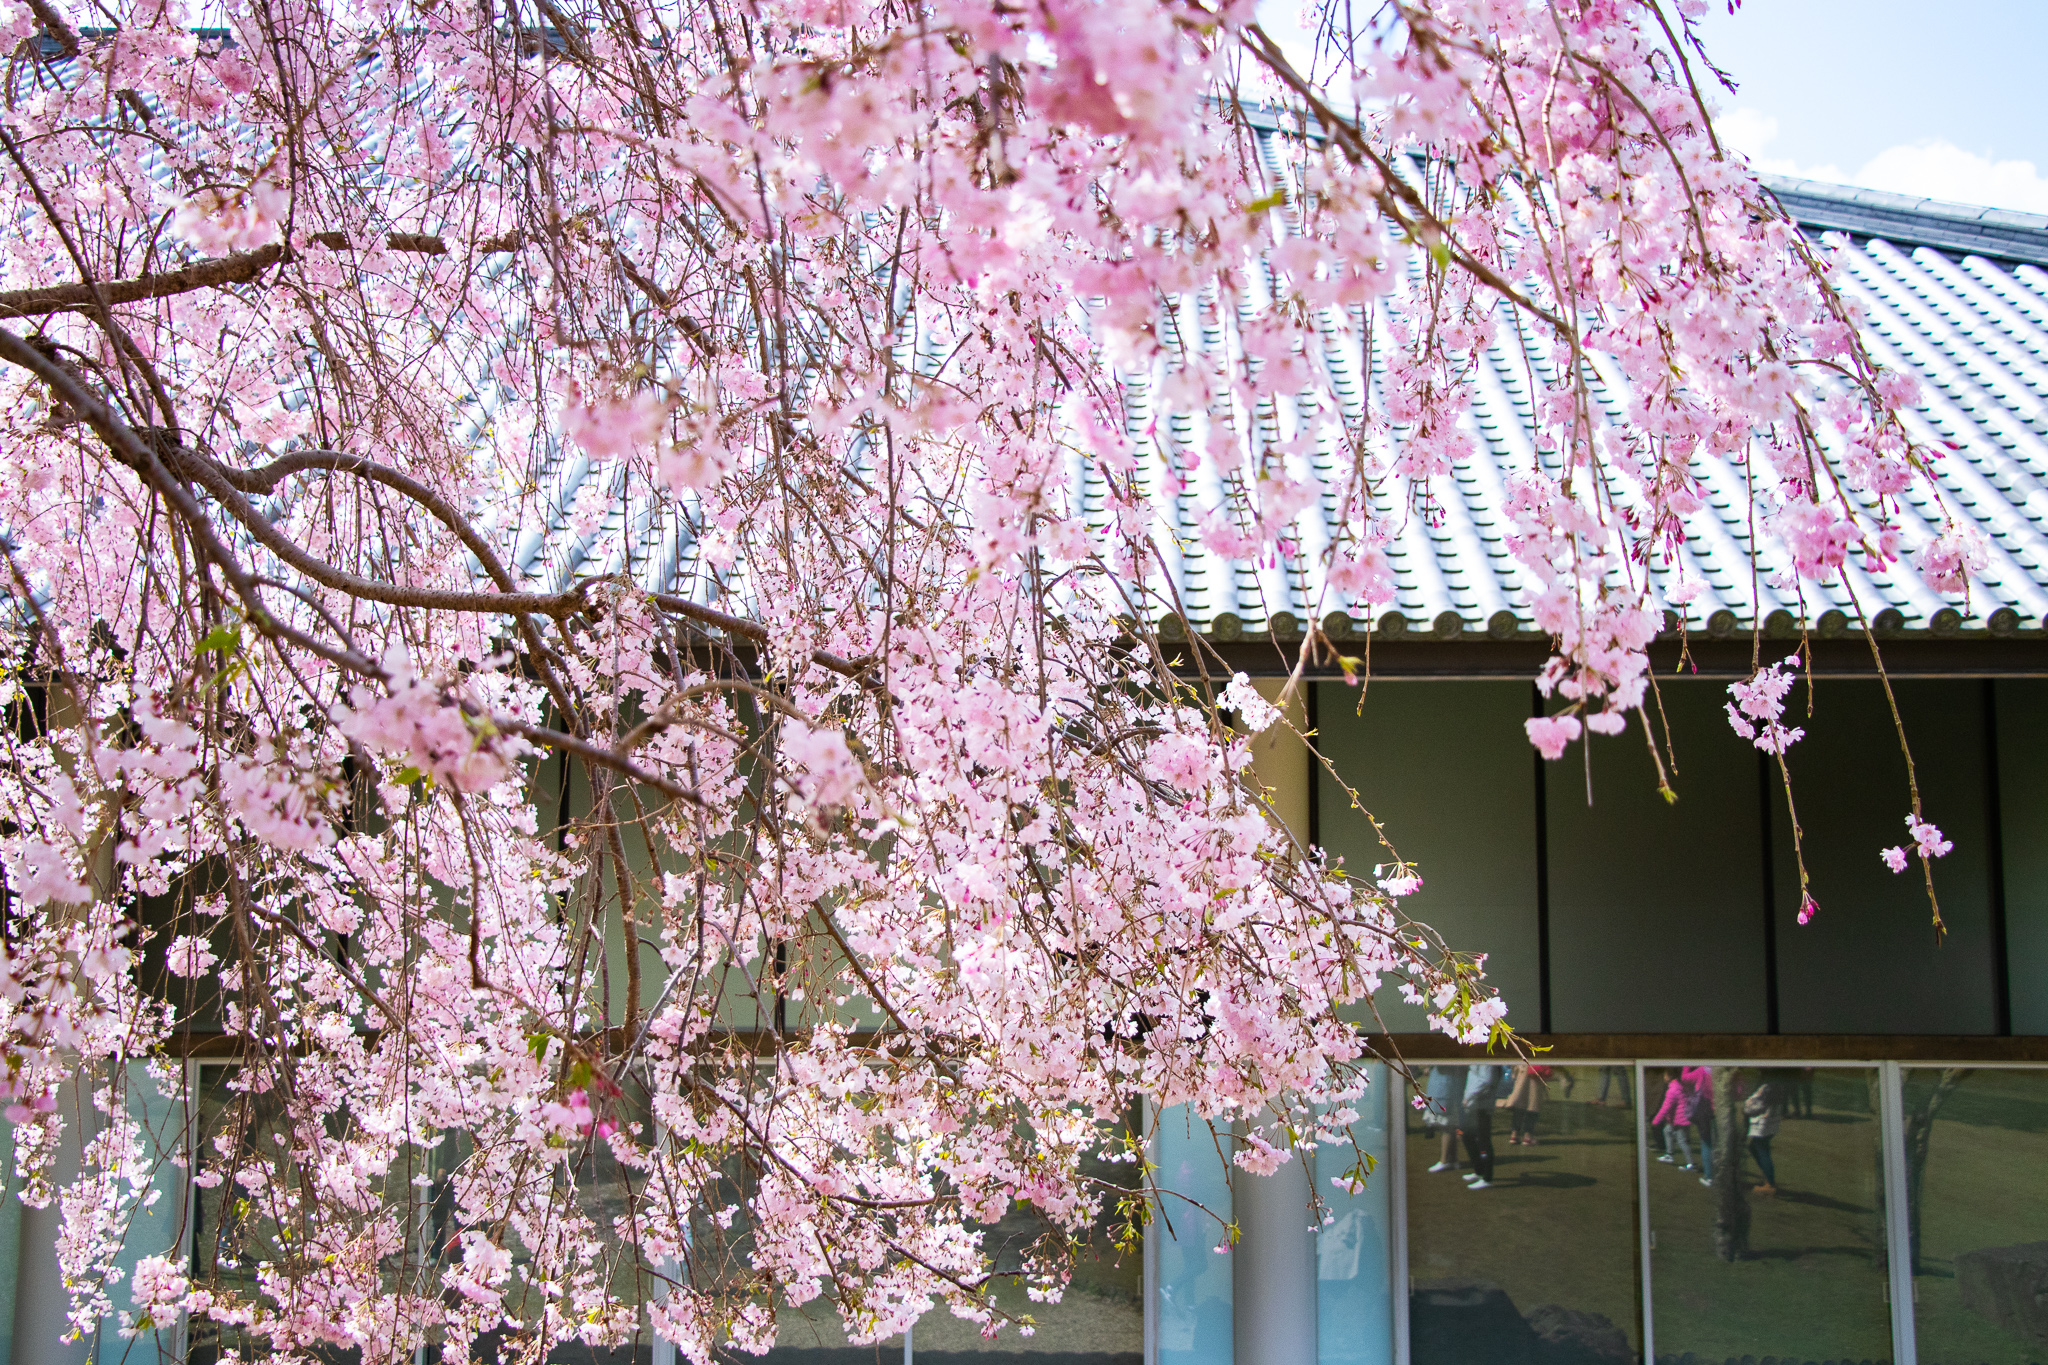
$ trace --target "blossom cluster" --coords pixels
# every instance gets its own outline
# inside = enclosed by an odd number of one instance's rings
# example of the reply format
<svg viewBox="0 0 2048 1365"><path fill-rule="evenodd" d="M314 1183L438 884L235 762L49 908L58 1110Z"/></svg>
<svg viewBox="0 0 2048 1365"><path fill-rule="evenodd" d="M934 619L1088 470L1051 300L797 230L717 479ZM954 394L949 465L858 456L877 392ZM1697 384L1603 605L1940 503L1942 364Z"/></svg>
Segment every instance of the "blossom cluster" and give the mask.
<svg viewBox="0 0 2048 1365"><path fill-rule="evenodd" d="M486 1336L522 1362L658 1331L694 1362L775 1343L784 1306L826 1300L863 1344L941 1308L998 1333L987 1226L1026 1206L1043 1226L1019 1272L1040 1301L1062 1294L1075 1247L1141 1224L1147 1190L1090 1177L1092 1156L1138 1168L1131 1102L1190 1107L1252 1172L1336 1141L1370 1053L1345 1011L1387 991L1465 1042L1502 1041L1505 1009L1475 956L1402 915L1423 873L1398 859L1353 876L1271 817L1252 746L1305 739L1247 677L1215 678L1175 594L1183 526L1259 580L1314 585L1311 624L1396 602L1398 538L1477 457L1471 406L1509 329L1538 339L1503 534L1553 652L1527 737L1547 759L1639 713L1707 462L1741 461L1764 524L1812 579L1909 555L1940 590L1965 591L1983 550L1961 529L1908 546L1896 513L1928 468L1900 414L1916 395L1868 353L1829 268L1720 142L1686 68L1701 0L1658 12L1609 0L1409 0L1305 70L1265 35L1252 1L838 2L550 6L540 26L477 10L299 0L220 17L186 4L54 1L7 11L14 222L0 249L1 358L6 574L0 1063L29 1197L58 1205L73 1318L272 1360L463 1358ZM218 1028L236 1069L185 1169L232 1216L211 1259L117 1271L155 1157L128 1100L137 1058L178 1085L174 1033ZM1791 660L1737 686L1730 723L1782 761ZM1363 667L1317 623L1282 670Z"/></svg>

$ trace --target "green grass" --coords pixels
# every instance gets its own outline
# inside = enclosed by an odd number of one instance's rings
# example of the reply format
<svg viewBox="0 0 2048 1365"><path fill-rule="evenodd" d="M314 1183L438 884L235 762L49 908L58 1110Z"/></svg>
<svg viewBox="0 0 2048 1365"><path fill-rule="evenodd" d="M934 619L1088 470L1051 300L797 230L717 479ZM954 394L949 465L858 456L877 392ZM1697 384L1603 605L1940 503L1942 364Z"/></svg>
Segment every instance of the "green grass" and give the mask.
<svg viewBox="0 0 2048 1365"><path fill-rule="evenodd" d="M1936 1118L1923 1191L1922 1254L1916 1281L1919 1358L1924 1365L2028 1365L2048 1359L2048 1355L1962 1305L1955 1278L1955 1257L1968 1250L2048 1240L2048 1075L2039 1072L1978 1070L1952 1095ZM1908 1104L1917 1097L1909 1080Z"/></svg>
<svg viewBox="0 0 2048 1365"><path fill-rule="evenodd" d="M1656 1238L1651 1260L1658 1356L1691 1352L1712 1360L1773 1355L1799 1360L1885 1360L1893 1356L1878 1200L1880 1161L1876 1117L1869 1112L1867 1077L1859 1072L1817 1073L1815 1117L1785 1119L1772 1147L1781 1191L1777 1198L1751 1197L1750 1255L1734 1262L1720 1260L1713 1247L1714 1194L1692 1174L1655 1162L1650 1169L1650 1224ZM1756 1167L1746 1162L1746 1185L1755 1183Z"/></svg>
<svg viewBox="0 0 2048 1365"><path fill-rule="evenodd" d="M1562 1100L1562 1084L1554 1084L1539 1119L1537 1147L1508 1145L1508 1111L1495 1111L1495 1186L1485 1191L1468 1191L1457 1172L1426 1173L1439 1154L1438 1138L1424 1135L1418 1118L1410 1114L1406 1149L1410 1275L1415 1284L1450 1278L1483 1279L1501 1285L1522 1313L1549 1302L1606 1315L1640 1348L1634 1116L1627 1107L1597 1107L1588 1102L1598 1089L1594 1068L1576 1068L1575 1100Z"/></svg>

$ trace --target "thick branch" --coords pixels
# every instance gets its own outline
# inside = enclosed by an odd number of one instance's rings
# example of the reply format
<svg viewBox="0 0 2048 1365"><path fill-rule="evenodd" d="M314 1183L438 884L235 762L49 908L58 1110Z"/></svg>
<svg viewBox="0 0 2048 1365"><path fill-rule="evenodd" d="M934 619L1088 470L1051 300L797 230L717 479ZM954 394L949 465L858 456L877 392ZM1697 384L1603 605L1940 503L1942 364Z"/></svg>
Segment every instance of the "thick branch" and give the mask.
<svg viewBox="0 0 2048 1365"><path fill-rule="evenodd" d="M97 309L102 298L109 304L133 303L251 282L272 266L300 259L288 245L277 243L138 277L92 285L76 283L0 292L0 318L22 318ZM450 249L444 238L424 234L394 233L387 236L384 244L387 250L428 255L446 255ZM477 255L517 250L523 236L517 232L476 242L472 249ZM325 232L313 235L311 241L340 251L351 247L345 234Z"/></svg>
<svg viewBox="0 0 2048 1365"><path fill-rule="evenodd" d="M269 493L288 475L306 470L325 470L346 473L388 486L421 505L458 536L502 593L516 593L515 581L493 548L453 506L429 487L403 473L362 456L333 451L317 450L291 453L256 469L244 471L216 464L222 476L240 491ZM516 618L542 680L563 716L572 717L575 711L552 665L559 660L542 640L529 615L520 612ZM174 467L182 462L174 457Z"/></svg>
<svg viewBox="0 0 2048 1365"><path fill-rule="evenodd" d="M264 608L255 578L241 566L220 538L190 490L165 467L161 459L107 404L64 368L12 333L0 329L0 358L30 371L96 430L117 458L137 470L187 524L200 548L229 580L253 624L265 635L290 642L359 675L380 679L385 676L378 666L349 649L330 647L272 617Z"/></svg>
<svg viewBox="0 0 2048 1365"><path fill-rule="evenodd" d="M752 621L697 604L677 594L657 592L649 595L656 604L666 610L758 645L768 644L769 634L766 628ZM812 650L811 660L824 668L850 678L861 678L873 667L873 658L848 660L825 650Z"/></svg>

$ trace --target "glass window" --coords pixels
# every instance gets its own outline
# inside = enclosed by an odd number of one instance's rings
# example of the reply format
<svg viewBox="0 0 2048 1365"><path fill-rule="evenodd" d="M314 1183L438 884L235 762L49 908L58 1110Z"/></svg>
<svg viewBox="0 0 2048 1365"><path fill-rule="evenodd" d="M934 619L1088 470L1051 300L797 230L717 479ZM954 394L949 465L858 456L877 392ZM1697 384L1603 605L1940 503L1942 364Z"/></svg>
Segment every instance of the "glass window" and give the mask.
<svg viewBox="0 0 2048 1365"><path fill-rule="evenodd" d="M1142 1227L1136 1193L1143 1177L1138 1161L1114 1158L1134 1154L1128 1146L1120 1151L1096 1152L1083 1158L1082 1172L1103 1194L1102 1206L1084 1244L1077 1247L1071 1277L1057 1303L1033 1301L1024 1272L1034 1249L1043 1239L1063 1236L1032 1205L1017 1203L1002 1220L985 1227L983 1244L995 1271L991 1295L998 1309L1033 1324L1028 1337L1013 1322L992 1338L983 1338L979 1325L959 1318L943 1305L922 1317L911 1333L911 1360L922 1365L999 1365L1087 1361L1091 1365L1143 1365ZM1135 1124L1125 1123L1118 1130L1125 1139L1135 1140Z"/></svg>
<svg viewBox="0 0 2048 1365"><path fill-rule="evenodd" d="M761 1365L898 1365L904 1358L902 1336L892 1336L877 1344L856 1347L848 1343L840 1316L830 1297L822 1295L796 1307L780 1301L777 1306L777 1338L775 1347L761 1357L730 1356L734 1359L759 1361Z"/></svg>
<svg viewBox="0 0 2048 1365"><path fill-rule="evenodd" d="M1155 1181L1163 1193L1151 1232L1155 1240L1153 1292L1157 1302L1157 1365L1231 1365L1233 1358L1233 1273L1226 1225L1232 1217L1230 1188L1225 1160L1230 1150L1227 1128L1220 1139L1207 1122L1182 1105L1160 1112L1151 1139Z"/></svg>
<svg viewBox="0 0 2048 1365"><path fill-rule="evenodd" d="M1925 1365L2021 1365L2048 1357L2048 1072L2033 1069L1906 1068L1903 1094L1908 1234L1912 1247L1918 1358Z"/></svg>
<svg viewBox="0 0 2048 1365"><path fill-rule="evenodd" d="M1477 1362L1547 1359L1621 1362L1640 1355L1636 1131L1632 1102L1633 1067L1441 1065L1417 1071L1425 1106L1404 1105L1411 1365L1473 1365Z"/></svg>
<svg viewBox="0 0 2048 1365"><path fill-rule="evenodd" d="M1319 1232L1317 1243L1318 1365L1383 1365L1393 1359L1392 1278L1389 1261L1392 1202L1390 1198L1388 1155L1389 1068L1376 1064L1367 1069L1370 1083L1367 1093L1351 1105L1361 1116L1350 1126L1351 1146L1325 1145L1316 1152L1314 1168L1317 1190L1326 1204L1330 1220ZM1355 1191L1333 1183L1359 1174L1358 1168L1368 1161L1373 1170Z"/></svg>
<svg viewBox="0 0 2048 1365"><path fill-rule="evenodd" d="M1655 1348L1659 1358L1690 1353L1702 1360L1773 1356L1791 1360L1887 1361L1892 1356L1876 1068L1725 1068L1676 1066L1645 1068L1643 1087L1650 1147L1646 1154Z"/></svg>

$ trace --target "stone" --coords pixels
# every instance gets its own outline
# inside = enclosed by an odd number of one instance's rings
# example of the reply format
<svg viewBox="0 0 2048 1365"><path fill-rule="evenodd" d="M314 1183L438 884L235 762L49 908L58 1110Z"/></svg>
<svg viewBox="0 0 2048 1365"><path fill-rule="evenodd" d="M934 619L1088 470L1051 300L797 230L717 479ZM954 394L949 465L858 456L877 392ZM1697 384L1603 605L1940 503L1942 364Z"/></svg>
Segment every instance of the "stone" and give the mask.
<svg viewBox="0 0 2048 1365"><path fill-rule="evenodd" d="M2048 1351L2048 1241L1966 1251L1955 1257L1956 1283L1962 1303L1973 1312L1987 1318L2036 1349Z"/></svg>
<svg viewBox="0 0 2048 1365"><path fill-rule="evenodd" d="M1603 1314L1569 1308L1556 1304L1545 1304L1530 1310L1525 1317L1542 1346L1542 1359L1546 1365L1631 1365L1634 1355L1627 1333Z"/></svg>
<svg viewBox="0 0 2048 1365"><path fill-rule="evenodd" d="M1410 1365L1551 1365L1532 1326L1515 1307L1509 1296L1493 1281L1449 1279L1416 1284L1412 1292L1410 1310Z"/></svg>

